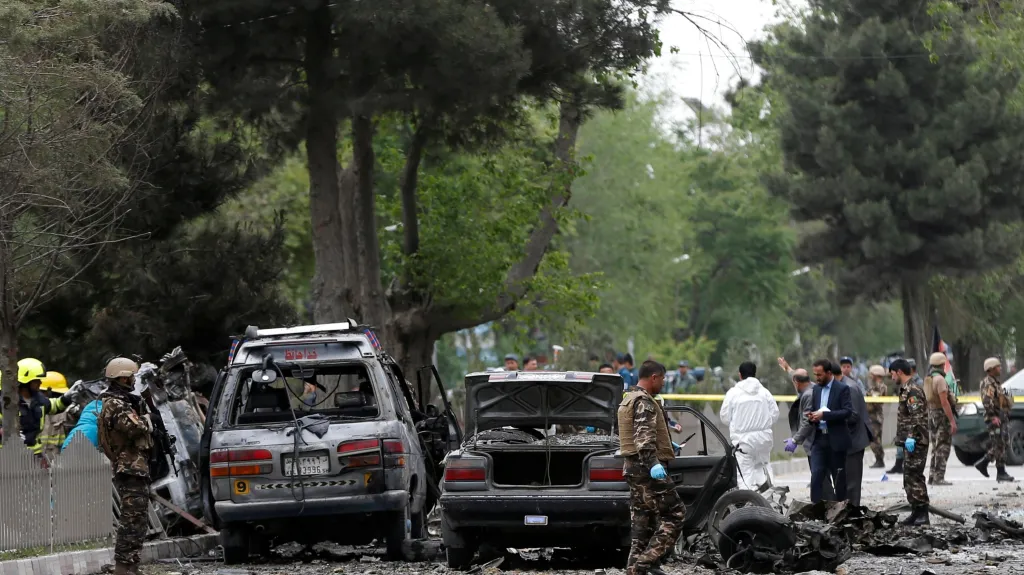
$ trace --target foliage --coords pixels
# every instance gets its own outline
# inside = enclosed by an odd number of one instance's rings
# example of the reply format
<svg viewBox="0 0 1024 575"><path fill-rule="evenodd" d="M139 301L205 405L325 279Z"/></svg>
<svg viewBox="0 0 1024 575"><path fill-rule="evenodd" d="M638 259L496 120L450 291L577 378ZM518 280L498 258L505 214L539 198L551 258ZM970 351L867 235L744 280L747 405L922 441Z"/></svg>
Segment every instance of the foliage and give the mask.
<svg viewBox="0 0 1024 575"><path fill-rule="evenodd" d="M1019 218L1022 203L1019 161L1015 152L1022 144L1021 120L1008 103L1020 84L1018 74L999 67L982 65L981 51L962 27L945 34L929 32L936 24L923 3L906 2L887 6L856 0L821 0L798 22L776 26L770 39L753 46L755 61L767 69L769 82L786 107L778 119L786 168L772 175L768 183L772 194L789 202L798 221L823 223L803 236L800 255L805 262L840 261L839 290L845 295L860 293L886 297L898 285L903 299L908 350L920 355L929 344L930 301L923 291L931 275L990 268L1019 251L1020 242L1005 233L1007 224ZM927 44L944 57L932 62Z"/></svg>

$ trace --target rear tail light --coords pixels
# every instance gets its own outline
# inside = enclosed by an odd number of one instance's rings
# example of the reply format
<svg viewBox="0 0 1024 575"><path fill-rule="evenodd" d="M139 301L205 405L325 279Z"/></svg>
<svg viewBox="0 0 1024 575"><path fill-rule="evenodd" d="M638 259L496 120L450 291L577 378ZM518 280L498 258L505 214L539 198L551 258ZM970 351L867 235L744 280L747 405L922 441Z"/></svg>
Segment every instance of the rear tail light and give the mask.
<svg viewBox="0 0 1024 575"><path fill-rule="evenodd" d="M624 476L621 468L615 469L611 468L601 469L595 469L591 468L589 474L589 480L592 482L597 482L624 481Z"/></svg>
<svg viewBox="0 0 1024 575"><path fill-rule="evenodd" d="M444 480L451 482L470 481L481 482L486 480L486 460L482 458L455 458L448 461L445 467Z"/></svg>
<svg viewBox="0 0 1024 575"><path fill-rule="evenodd" d="M340 454L347 454L371 451L379 451L380 447L380 440L376 439L368 439L364 440L360 440L350 441L339 444L337 451Z"/></svg>
<svg viewBox="0 0 1024 575"><path fill-rule="evenodd" d="M377 439L363 439L345 442L338 445L337 451L339 455L339 462L343 468L348 470L361 468L374 467L380 467L382 461L381 440Z"/></svg>
<svg viewBox="0 0 1024 575"><path fill-rule="evenodd" d="M595 457L590 460L588 475L590 482L622 482L625 480L623 472L623 464L621 460L613 457Z"/></svg>
<svg viewBox="0 0 1024 575"><path fill-rule="evenodd" d="M270 474L273 468L272 464L273 454L267 449L247 449L245 450L224 450L212 451L210 455L210 477L250 476Z"/></svg>
<svg viewBox="0 0 1024 575"><path fill-rule="evenodd" d="M385 455L385 461L384 466L388 468L401 468L405 467L406 463L405 455L407 452L405 445L401 440L393 439L384 439L382 442L382 448Z"/></svg>

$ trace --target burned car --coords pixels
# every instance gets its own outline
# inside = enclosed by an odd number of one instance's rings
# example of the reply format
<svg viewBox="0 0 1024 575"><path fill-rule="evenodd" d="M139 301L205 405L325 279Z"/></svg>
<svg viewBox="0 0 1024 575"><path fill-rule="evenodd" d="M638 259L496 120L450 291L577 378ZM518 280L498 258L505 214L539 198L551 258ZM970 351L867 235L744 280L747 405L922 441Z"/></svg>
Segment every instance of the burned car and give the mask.
<svg viewBox="0 0 1024 575"><path fill-rule="evenodd" d="M274 539L312 543L329 540L356 545L384 539L390 559L402 558L404 541L421 535L424 514L430 510L429 485L436 482L433 467L426 460L440 461L448 450L445 438L427 445L419 439L426 416L417 409L400 368L381 348L373 332L351 320L346 323L275 329L248 328L214 387L201 449L201 467L206 515L218 523L226 563L242 562L253 552L266 553Z"/></svg>
<svg viewBox="0 0 1024 575"><path fill-rule="evenodd" d="M445 458L440 501L441 532L450 568L468 567L481 543L494 543L501 547L564 547L623 560L630 544L629 490L622 473L623 463L615 430L617 409L622 397L622 381L619 375L573 372L497 372L466 375L465 420L467 439ZM685 532L705 529L711 516L724 517L725 512L716 508L720 500L735 505L722 496L736 487L736 461L726 438L703 415L688 407L672 408L672 417L684 425L683 447L667 468L687 509Z"/></svg>

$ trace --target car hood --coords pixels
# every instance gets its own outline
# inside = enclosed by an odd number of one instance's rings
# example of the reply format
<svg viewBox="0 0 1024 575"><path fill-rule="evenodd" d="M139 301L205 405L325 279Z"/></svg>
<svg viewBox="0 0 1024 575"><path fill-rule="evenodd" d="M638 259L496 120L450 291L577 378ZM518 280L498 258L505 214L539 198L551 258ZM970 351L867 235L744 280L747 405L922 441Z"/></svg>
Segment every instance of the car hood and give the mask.
<svg viewBox="0 0 1024 575"><path fill-rule="evenodd" d="M610 431L615 425L617 408L623 395L623 384L620 375L577 372L498 372L470 374L466 378L466 400L465 423L469 434L485 430L509 426L537 428L544 428L554 425L574 425L591 426Z"/></svg>

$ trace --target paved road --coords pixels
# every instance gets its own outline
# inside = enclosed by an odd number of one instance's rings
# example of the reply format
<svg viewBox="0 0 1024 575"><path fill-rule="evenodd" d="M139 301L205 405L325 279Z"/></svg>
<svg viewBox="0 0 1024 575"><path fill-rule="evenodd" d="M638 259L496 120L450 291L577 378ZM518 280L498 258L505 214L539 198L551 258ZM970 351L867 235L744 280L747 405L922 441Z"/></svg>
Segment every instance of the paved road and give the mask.
<svg viewBox="0 0 1024 575"><path fill-rule="evenodd" d="M1024 541L1011 541L998 544L948 551L937 551L928 555L882 558L859 552L836 573L850 575L919 575L929 570L936 575L987 574L1024 574ZM148 575L245 575L249 573L260 575L324 575L338 573L354 575L448 575L452 573L442 563L386 563L374 557L351 554L292 563L279 561L268 564L258 564L233 567L207 563L179 566L148 566L145 571ZM932 504L964 515L972 525L971 514L980 509L1024 520L1024 468L1010 468L1010 472L1021 477L1022 481L1016 484L998 484L992 479L984 479L972 468L967 468L952 459L946 476L954 486L931 488ZM889 476L887 481L882 480L882 470L865 470L863 489L863 504L875 509L883 509L905 501L902 485L902 476ZM509 560L499 568L485 571L482 575L499 575L503 573L538 572L554 575L595 575L595 566L588 565L587 569L565 570L569 565L544 560L527 562ZM776 483L790 486L792 498L808 499L808 473L777 476ZM671 574L713 575L710 571L687 565L674 564L667 569ZM933 517L935 526L953 526L950 521ZM621 569L604 569L606 575L622 575Z"/></svg>

